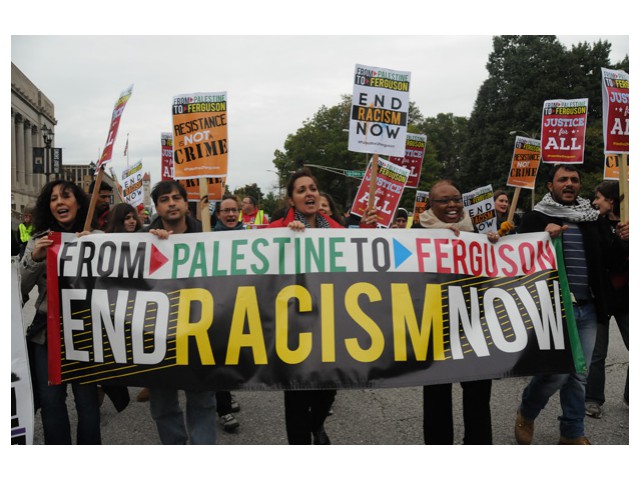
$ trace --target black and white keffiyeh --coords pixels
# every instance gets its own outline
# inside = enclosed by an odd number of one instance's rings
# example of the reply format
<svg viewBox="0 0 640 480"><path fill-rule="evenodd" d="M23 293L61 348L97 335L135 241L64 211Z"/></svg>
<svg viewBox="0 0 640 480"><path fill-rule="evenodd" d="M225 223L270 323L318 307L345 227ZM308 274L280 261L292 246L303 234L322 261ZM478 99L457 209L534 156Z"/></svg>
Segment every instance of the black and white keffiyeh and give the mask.
<svg viewBox="0 0 640 480"><path fill-rule="evenodd" d="M555 218L559 218L574 223L589 222L596 221L599 215L598 211L593 208L589 200L578 196L574 205L564 205L560 204L553 199L550 193L547 193L538 204L534 205L534 210Z"/></svg>
<svg viewBox="0 0 640 480"><path fill-rule="evenodd" d="M321 215L317 213L316 218L316 228L330 228L329 222ZM308 221L307 221L306 217L297 210L294 210L294 219L303 223L306 228L312 228Z"/></svg>

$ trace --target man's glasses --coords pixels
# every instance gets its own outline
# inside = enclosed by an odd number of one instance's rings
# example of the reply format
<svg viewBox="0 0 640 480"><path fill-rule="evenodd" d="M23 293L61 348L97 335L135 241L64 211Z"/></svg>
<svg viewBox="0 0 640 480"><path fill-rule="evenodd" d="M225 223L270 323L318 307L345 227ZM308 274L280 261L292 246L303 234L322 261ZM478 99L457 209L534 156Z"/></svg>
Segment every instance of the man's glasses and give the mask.
<svg viewBox="0 0 640 480"><path fill-rule="evenodd" d="M463 202L461 197L454 197L452 198L433 199L429 199L429 202L438 203L436 204L442 205L446 205L452 202L455 204L462 204Z"/></svg>
<svg viewBox="0 0 640 480"><path fill-rule="evenodd" d="M234 213L238 213L239 210L236 208L228 208L224 209L221 209L220 212L226 214Z"/></svg>

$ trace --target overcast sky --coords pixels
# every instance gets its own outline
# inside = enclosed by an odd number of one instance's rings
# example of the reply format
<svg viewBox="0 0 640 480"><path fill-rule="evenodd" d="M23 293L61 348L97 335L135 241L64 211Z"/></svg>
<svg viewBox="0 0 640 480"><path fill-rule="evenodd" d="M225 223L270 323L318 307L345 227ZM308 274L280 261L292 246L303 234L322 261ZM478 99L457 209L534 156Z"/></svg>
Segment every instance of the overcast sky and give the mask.
<svg viewBox="0 0 640 480"><path fill-rule="evenodd" d="M283 150L286 136L293 133L323 105L332 106L339 103L341 94L352 94L355 63L411 72L411 98L426 117L448 112L463 116L470 115L480 85L487 77L486 64L492 48L492 37L486 36L117 36L12 36L11 61L55 104L56 129L55 146L63 148L63 163L74 164L96 161L105 143L114 104L122 90L133 83L134 89L121 121L110 165L119 176L127 163L123 148L129 135L129 164L142 160L144 169L150 172L153 184L160 179L160 133L172 131L171 104L173 96L186 93L226 91L228 96L229 173L227 182L231 189L256 182L266 194L277 183L272 162L275 149ZM612 60L621 60L629 50L628 36L606 36L612 44ZM567 46L580 41L596 42L601 36L558 36Z"/></svg>

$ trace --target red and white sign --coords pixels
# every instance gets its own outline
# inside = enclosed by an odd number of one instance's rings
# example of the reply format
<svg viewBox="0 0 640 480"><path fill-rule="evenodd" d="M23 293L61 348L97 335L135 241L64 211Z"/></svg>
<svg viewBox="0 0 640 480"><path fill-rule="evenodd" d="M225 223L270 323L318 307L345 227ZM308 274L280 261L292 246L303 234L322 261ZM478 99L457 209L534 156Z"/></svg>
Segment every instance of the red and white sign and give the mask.
<svg viewBox="0 0 640 480"><path fill-rule="evenodd" d="M418 188L422 165L426 147L427 136L423 134L419 134L407 133L405 152L405 157L396 157L390 156L389 160L396 164L409 169L410 173L406 187L411 188Z"/></svg>
<svg viewBox="0 0 640 480"><path fill-rule="evenodd" d="M174 179L173 144L173 137L171 133L161 133L161 179L162 181Z"/></svg>
<svg viewBox="0 0 640 480"><path fill-rule="evenodd" d="M543 163L571 163L580 164L584 162L584 149L587 120L588 98L570 100L548 100L544 102L541 132L541 156Z"/></svg>
<svg viewBox="0 0 640 480"><path fill-rule="evenodd" d="M604 151L605 154L616 154L629 153L629 76L626 72L619 70L611 70L602 68L603 119Z"/></svg>
<svg viewBox="0 0 640 480"><path fill-rule="evenodd" d="M132 93L133 85L124 90L121 94L114 107L111 120L110 127L107 140L101 156L97 163L95 171L98 172L102 165L111 160L113 148L122 115L125 107Z"/></svg>

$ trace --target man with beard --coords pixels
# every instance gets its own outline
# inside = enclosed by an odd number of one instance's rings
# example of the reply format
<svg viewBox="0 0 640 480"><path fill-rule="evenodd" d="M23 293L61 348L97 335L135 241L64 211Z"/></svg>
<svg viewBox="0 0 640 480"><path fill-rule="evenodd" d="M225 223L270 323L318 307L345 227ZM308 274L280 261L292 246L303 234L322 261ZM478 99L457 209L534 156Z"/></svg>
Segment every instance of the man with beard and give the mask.
<svg viewBox="0 0 640 480"><path fill-rule="evenodd" d="M113 187L103 181L100 185L100 189L97 196L93 217L94 221L94 227L100 230L104 230L108 222L108 216L112 200ZM89 191L90 196L92 195L95 187L95 180L90 184Z"/></svg>
<svg viewBox="0 0 640 480"><path fill-rule="evenodd" d="M599 233L597 225L598 212L592 208L588 200L578 196L581 185L580 176L576 168L569 164L554 165L549 175L547 186L549 191L530 213L523 217L519 233L547 231L552 238L562 237L563 254L576 324L586 364L590 365L595 343L597 323L606 319L606 308L604 301L603 274ZM535 375L522 393L522 400L517 412L515 426L515 436L518 444L532 444L535 419L544 408L552 395L559 390L561 407L559 444L590 445L584 431L586 375L581 373Z"/></svg>
<svg viewBox="0 0 640 480"><path fill-rule="evenodd" d="M186 430L184 416L179 403L178 392L175 388L149 387L149 397L151 414L156 424L162 444L186 444L189 439L191 444L211 445L216 443L216 400L214 391L197 391L185 390L186 402ZM201 223L192 216L187 214L188 206L187 192L181 184L174 180L164 180L155 185L151 193L158 217L145 230L164 240L172 234L203 232Z"/></svg>

